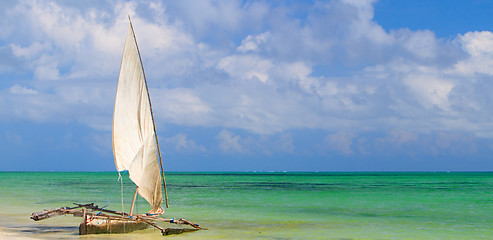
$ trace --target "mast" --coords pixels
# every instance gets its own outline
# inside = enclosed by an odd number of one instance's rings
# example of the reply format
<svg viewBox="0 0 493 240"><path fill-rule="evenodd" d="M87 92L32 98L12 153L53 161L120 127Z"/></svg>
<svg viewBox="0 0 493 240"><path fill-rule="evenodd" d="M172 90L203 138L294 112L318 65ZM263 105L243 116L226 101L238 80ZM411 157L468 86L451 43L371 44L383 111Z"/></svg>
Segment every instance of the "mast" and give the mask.
<svg viewBox="0 0 493 240"><path fill-rule="evenodd" d="M137 186L134 194L132 203L130 211L130 216L134 215L133 214L134 205L136 200L137 195L139 187Z"/></svg>
<svg viewBox="0 0 493 240"><path fill-rule="evenodd" d="M145 84L146 90L148 97L150 110L153 126L155 138L157 146L157 150L159 158L162 180L165 196L166 209L167 208L169 208L167 193L167 189L166 187L164 171L162 161L158 139L157 134L155 122L153 115L153 113L151 101L144 69L142 61L140 52L135 34L131 20L130 16L128 15L129 20L131 29L132 29L132 33L134 37L138 55L141 67L142 68L143 78ZM133 205L135 201L135 196L132 204ZM137 191L138 187L136 190Z"/></svg>

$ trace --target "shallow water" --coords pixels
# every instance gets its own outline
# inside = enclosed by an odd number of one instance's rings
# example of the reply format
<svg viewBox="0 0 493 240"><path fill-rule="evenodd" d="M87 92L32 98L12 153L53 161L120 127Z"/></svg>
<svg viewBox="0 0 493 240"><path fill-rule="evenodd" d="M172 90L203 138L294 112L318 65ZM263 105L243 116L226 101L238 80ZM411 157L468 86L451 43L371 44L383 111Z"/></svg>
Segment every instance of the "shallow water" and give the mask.
<svg viewBox="0 0 493 240"><path fill-rule="evenodd" d="M170 206L166 211L165 217L184 218L197 223L209 230L167 236L173 239L221 239L225 238L242 239L491 239L493 235L493 173L168 173L166 176ZM108 209L122 210L120 185L117 173L0 172L0 230L15 233L21 236L45 239L135 239L163 239L158 230L151 229L125 234L79 236L77 227L81 219L68 216L58 217L36 222L28 219L32 212L70 205L74 202L85 203L93 202L101 206L108 202ZM124 209L128 211L135 185L124 175L123 186ZM147 203L140 196L135 210L141 213L149 210Z"/></svg>

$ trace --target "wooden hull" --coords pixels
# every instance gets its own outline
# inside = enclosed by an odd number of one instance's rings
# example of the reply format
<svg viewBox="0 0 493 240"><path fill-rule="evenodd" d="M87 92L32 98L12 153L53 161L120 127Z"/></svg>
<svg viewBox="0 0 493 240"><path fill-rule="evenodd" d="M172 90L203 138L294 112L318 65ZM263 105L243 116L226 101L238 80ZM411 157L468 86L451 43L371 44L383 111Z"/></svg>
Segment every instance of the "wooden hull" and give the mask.
<svg viewBox="0 0 493 240"><path fill-rule="evenodd" d="M118 233L127 233L132 231L146 229L150 225L142 221L120 220L104 218L88 218L86 222L79 225L79 235L91 234L95 234Z"/></svg>

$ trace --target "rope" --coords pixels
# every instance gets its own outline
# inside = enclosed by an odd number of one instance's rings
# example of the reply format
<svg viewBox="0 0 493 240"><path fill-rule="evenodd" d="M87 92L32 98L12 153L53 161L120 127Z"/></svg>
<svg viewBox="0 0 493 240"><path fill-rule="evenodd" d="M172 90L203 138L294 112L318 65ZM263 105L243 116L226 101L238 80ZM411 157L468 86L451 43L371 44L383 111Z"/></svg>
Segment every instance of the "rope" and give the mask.
<svg viewBox="0 0 493 240"><path fill-rule="evenodd" d="M124 209L123 190L123 178L121 181L121 199L122 209L122 213L126 212L124 210ZM120 173L119 171L119 175L121 179Z"/></svg>
<svg viewBox="0 0 493 240"><path fill-rule="evenodd" d="M119 171L118 173L119 177L118 176L117 182L111 193L109 197L103 206L102 208L101 206L101 210L98 214L97 212L98 217L102 212L102 210L106 207L112 196L118 186L118 182L121 182L122 190L122 213L123 211L123 180L122 176Z"/></svg>
<svg viewBox="0 0 493 240"><path fill-rule="evenodd" d="M121 197L122 209L122 213L124 213L124 209L123 196L123 179L121 177L120 172L117 173L119 173L119 177L121 180ZM123 223L124 232L126 232L125 224L125 220Z"/></svg>

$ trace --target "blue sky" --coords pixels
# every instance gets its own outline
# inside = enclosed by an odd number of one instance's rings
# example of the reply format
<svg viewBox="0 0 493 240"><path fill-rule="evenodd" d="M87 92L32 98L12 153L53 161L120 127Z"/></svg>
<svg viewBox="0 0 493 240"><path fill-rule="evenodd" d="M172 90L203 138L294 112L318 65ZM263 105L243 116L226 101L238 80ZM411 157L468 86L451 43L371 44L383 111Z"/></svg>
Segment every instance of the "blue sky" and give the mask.
<svg viewBox="0 0 493 240"><path fill-rule="evenodd" d="M124 39L128 25L127 14L132 17L145 68L166 170L171 171L493 171L493 36L491 24L491 1L375 1L353 0L315 1L205 1L1 1L0 6L0 90L0 171L114 171L111 141L112 112Z"/></svg>

